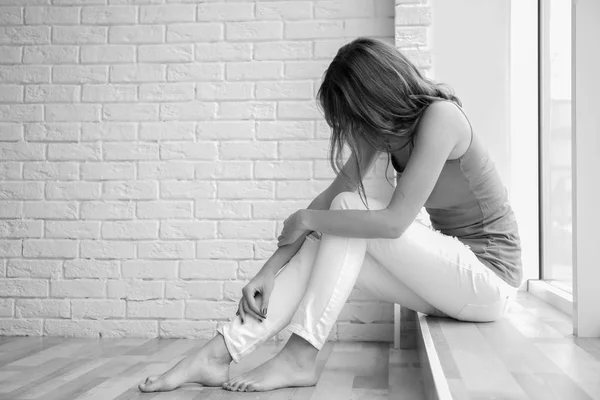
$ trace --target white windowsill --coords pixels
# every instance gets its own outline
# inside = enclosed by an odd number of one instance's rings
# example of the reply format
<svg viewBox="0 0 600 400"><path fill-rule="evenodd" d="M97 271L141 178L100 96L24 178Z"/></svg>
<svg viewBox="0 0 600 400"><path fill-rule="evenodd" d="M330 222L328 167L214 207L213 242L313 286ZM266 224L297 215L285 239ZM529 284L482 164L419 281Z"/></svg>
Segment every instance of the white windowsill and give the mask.
<svg viewBox="0 0 600 400"><path fill-rule="evenodd" d="M572 316L573 314L573 295L543 280L528 280L528 291L535 296L548 303L558 309Z"/></svg>

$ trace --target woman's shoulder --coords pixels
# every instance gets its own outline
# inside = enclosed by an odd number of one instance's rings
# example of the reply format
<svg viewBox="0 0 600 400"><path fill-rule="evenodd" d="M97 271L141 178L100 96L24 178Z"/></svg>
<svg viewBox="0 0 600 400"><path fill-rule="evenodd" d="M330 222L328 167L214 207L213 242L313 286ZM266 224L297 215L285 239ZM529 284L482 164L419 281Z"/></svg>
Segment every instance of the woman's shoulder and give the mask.
<svg viewBox="0 0 600 400"><path fill-rule="evenodd" d="M456 138L456 150L460 153L462 148L463 153L471 142L472 136L472 129L466 115L458 105L451 101L440 100L432 103L423 111L418 131L422 129L430 131L433 134L446 135L450 134Z"/></svg>

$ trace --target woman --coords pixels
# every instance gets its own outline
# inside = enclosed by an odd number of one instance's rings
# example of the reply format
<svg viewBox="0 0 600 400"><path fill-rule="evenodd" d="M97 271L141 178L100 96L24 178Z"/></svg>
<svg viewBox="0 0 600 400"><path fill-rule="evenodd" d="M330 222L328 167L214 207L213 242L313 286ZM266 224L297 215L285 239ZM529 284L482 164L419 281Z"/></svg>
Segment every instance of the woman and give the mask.
<svg viewBox="0 0 600 400"><path fill-rule="evenodd" d="M516 221L504 187L489 156L460 107L460 101L446 88L423 77L411 62L391 46L371 39L359 38L341 48L326 71L318 96L325 118L332 130L330 159L337 176L328 188L316 197L306 209L295 212L285 220L276 251L244 289L237 316L218 330L218 334L196 354L185 359L163 375L149 378L138 387L143 391L172 390L187 381L237 391L261 391L292 386L307 386L316 384L315 359L355 284L380 299L400 304L422 313L468 321L494 321L502 316L521 283L520 244ZM380 152L387 154L398 173L397 184L389 204L366 198L362 180ZM228 367L231 361L238 361L285 327L294 333L277 356L246 374L229 380ZM430 215L433 230L414 220L423 205ZM342 149L345 144L352 150L348 161L342 165Z"/></svg>

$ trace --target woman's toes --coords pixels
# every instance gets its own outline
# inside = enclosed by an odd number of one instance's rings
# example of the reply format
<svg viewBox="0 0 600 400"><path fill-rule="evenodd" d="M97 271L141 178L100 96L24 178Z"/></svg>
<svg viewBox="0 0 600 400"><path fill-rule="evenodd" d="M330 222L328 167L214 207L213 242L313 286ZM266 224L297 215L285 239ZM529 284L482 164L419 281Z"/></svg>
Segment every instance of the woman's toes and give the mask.
<svg viewBox="0 0 600 400"><path fill-rule="evenodd" d="M141 383L138 387L141 391L148 392L154 391L155 390L157 385L156 382L159 377L157 376L150 376L144 381L146 382Z"/></svg>
<svg viewBox="0 0 600 400"><path fill-rule="evenodd" d="M239 386L239 391L241 392L243 392L248 391L246 389L248 385L248 382L242 382Z"/></svg>

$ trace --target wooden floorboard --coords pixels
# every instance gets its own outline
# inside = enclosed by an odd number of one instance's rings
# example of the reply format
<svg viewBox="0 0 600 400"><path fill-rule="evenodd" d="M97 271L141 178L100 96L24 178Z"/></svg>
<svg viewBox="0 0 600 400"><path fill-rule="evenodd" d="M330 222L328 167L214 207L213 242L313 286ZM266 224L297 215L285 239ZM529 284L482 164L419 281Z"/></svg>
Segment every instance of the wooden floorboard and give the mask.
<svg viewBox="0 0 600 400"><path fill-rule="evenodd" d="M332 400L341 399L362 400L423 399L419 365L406 350L401 353L390 353L390 343L362 342L328 342L320 352L317 363L320 379L315 387L283 389L264 393L233 393L217 388L206 388L193 384L187 384L172 392L158 393L141 393L136 386L149 375L160 374L203 345L207 341L190 339L106 338L93 339L60 337L0 337L0 400L133 400L138 399L167 400L234 400L238 399L269 400ZM261 364L276 354L281 348L284 342L270 342L231 367L230 376L235 377Z"/></svg>
<svg viewBox="0 0 600 400"><path fill-rule="evenodd" d="M460 322L446 318L426 318L445 377L455 400L470 399L480 399L583 400L600 399L600 338L577 338L573 336L571 317L527 293L519 293L516 301L503 319L492 323L474 323Z"/></svg>

